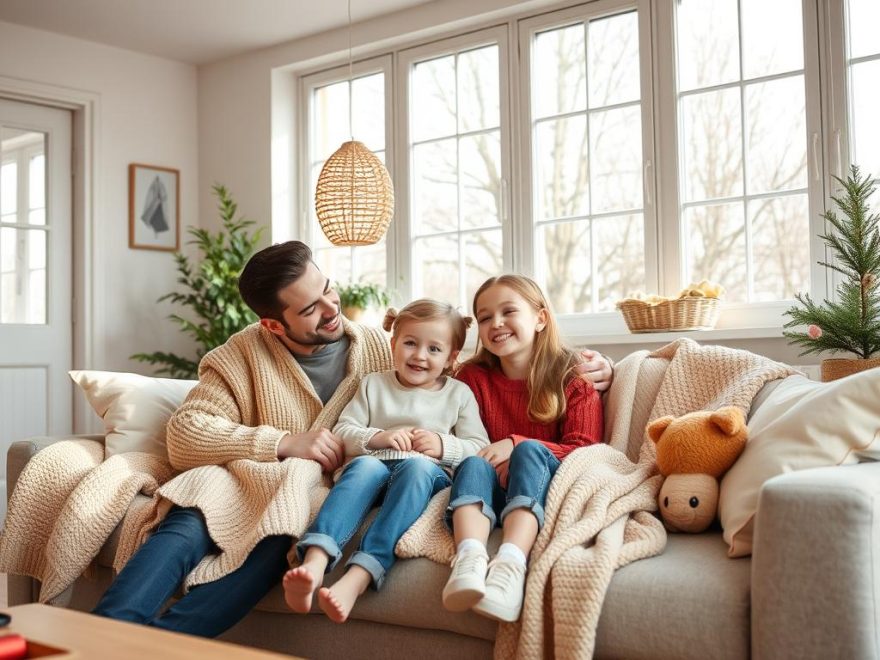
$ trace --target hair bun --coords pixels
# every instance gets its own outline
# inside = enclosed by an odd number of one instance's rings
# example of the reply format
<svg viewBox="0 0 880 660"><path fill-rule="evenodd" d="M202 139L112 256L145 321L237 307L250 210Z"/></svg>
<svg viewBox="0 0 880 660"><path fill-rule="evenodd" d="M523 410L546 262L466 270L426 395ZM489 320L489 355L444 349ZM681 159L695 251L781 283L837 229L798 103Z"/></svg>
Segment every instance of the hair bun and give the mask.
<svg viewBox="0 0 880 660"><path fill-rule="evenodd" d="M465 328L470 329L472 326L474 322L474 318L471 316L462 316L462 321L465 327Z"/></svg>
<svg viewBox="0 0 880 660"><path fill-rule="evenodd" d="M398 315L398 311L395 307L391 307L387 309L387 310L382 323L382 328L387 332L391 332L394 322Z"/></svg>

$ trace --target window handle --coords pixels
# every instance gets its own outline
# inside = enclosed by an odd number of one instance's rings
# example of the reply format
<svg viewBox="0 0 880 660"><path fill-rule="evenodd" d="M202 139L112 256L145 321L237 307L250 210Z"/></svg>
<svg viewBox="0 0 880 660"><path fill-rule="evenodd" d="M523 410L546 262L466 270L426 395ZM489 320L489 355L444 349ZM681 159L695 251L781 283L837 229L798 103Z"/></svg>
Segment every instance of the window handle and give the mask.
<svg viewBox="0 0 880 660"><path fill-rule="evenodd" d="M644 166L643 179L643 183L645 202L646 206L653 206L652 185L650 178L650 174L653 168L651 160L646 160Z"/></svg>
<svg viewBox="0 0 880 660"><path fill-rule="evenodd" d="M819 136L818 132L813 132L812 137L812 157L814 173L814 179L817 183L820 179L818 151L819 149Z"/></svg>

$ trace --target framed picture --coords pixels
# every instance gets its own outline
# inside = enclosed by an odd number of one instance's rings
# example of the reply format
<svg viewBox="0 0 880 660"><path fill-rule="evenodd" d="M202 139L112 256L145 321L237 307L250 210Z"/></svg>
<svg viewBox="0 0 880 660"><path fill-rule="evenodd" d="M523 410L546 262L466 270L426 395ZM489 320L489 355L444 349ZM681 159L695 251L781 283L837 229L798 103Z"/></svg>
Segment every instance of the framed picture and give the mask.
<svg viewBox="0 0 880 660"><path fill-rule="evenodd" d="M147 249L169 251L177 251L179 247L180 223L179 214L180 204L179 181L179 170L168 168L134 163L129 165L129 247L136 249Z"/></svg>

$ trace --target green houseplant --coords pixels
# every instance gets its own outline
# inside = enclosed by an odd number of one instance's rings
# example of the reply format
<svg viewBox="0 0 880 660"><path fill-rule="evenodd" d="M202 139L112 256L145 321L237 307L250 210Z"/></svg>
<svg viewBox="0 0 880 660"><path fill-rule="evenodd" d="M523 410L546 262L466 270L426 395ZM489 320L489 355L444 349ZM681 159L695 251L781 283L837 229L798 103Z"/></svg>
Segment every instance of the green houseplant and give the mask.
<svg viewBox="0 0 880 660"><path fill-rule="evenodd" d="M829 380L880 365L880 357L873 356L880 351L880 229L880 215L870 212L869 200L875 189L870 176L862 176L857 166L853 166L846 180L835 177L843 187L843 194L832 198L842 215L830 209L822 216L834 230L820 236L836 257L832 261L819 263L843 275L837 290L837 300L816 304L807 293L795 296L801 305L790 308L786 313L791 319L783 327L808 326L806 331L787 331L783 334L793 343L804 349L801 354L848 352L857 355L858 359L827 359L822 362L822 380Z"/></svg>
<svg viewBox="0 0 880 660"><path fill-rule="evenodd" d="M344 316L352 320L357 320L365 310L374 305L380 308L387 307L390 301L390 297L386 289L379 284L358 282L345 285L337 283L336 290L340 299L340 304Z"/></svg>
<svg viewBox="0 0 880 660"><path fill-rule="evenodd" d="M181 252L174 255L177 265L178 281L184 288L184 292L171 292L160 297L158 301L169 300L189 309L195 321L176 313L168 317L196 341L198 347L194 358L163 352L137 353L130 358L157 366L156 374L189 380L197 376L199 360L210 350L224 343L231 335L258 319L241 299L238 289L239 275L259 243L262 228L251 233L247 230L255 222L241 218L235 220L237 205L223 185L214 185L212 189L218 200L218 207L224 230L215 233L199 228L190 228L188 232L192 238L188 243L199 246L200 259L196 265Z"/></svg>

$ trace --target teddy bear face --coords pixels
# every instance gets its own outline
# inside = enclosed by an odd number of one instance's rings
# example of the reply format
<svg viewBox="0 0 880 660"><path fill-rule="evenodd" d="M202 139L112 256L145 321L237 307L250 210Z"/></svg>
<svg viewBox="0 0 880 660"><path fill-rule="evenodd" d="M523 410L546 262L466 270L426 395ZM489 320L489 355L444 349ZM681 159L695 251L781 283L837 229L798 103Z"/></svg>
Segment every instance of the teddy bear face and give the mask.
<svg viewBox="0 0 880 660"><path fill-rule="evenodd" d="M714 477L706 474L675 474L666 478L661 488L658 500L662 517L670 531L678 532L697 533L704 531L712 522L716 514L719 490L718 483Z"/></svg>

